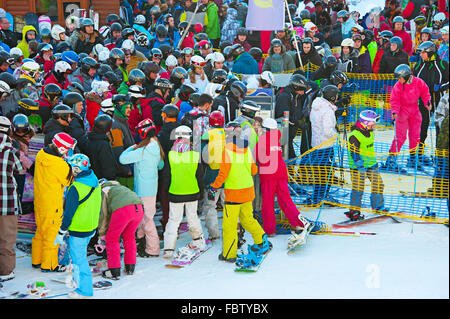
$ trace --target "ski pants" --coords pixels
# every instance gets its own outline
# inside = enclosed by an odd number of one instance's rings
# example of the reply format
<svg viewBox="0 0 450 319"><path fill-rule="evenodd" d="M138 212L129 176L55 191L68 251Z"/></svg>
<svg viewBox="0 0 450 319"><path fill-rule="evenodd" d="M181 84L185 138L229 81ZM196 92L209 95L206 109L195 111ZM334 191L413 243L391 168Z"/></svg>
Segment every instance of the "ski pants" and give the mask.
<svg viewBox="0 0 450 319"><path fill-rule="evenodd" d="M292 227L303 226L298 218L299 212L296 206L291 199L287 181L283 179L265 179L261 184L261 193L263 201L261 210L263 222L263 228L266 234L276 234L276 222L274 206L275 196L277 196L277 200L281 209L289 221L289 222Z"/></svg>
<svg viewBox="0 0 450 319"><path fill-rule="evenodd" d="M236 203L229 203L225 202L225 205L223 215L223 255L226 259L235 258L237 257L237 252L238 236L237 232L238 220L242 227L251 234L255 244L259 244L262 243L262 237L265 233L263 229L253 216L253 209L252 202L248 202L240 204Z"/></svg>
<svg viewBox="0 0 450 319"><path fill-rule="evenodd" d="M0 217L0 275L8 275L15 269L16 263L16 258L15 247L17 236L17 229L18 215L5 215Z"/></svg>
<svg viewBox="0 0 450 319"><path fill-rule="evenodd" d="M214 200L209 200L207 195L208 191L207 190L203 191L205 192L203 208L203 213L205 217L205 224L207 231L208 229L209 238L216 238L220 237L220 233L218 220L216 207L219 200L223 202L225 197L223 188L219 188L215 194Z"/></svg>
<svg viewBox="0 0 450 319"><path fill-rule="evenodd" d="M160 251L160 247L159 238L156 226L153 218L156 212L156 195L151 197L140 197L144 204L144 216L142 222L138 228L137 237L141 238L145 236L146 242L146 246L145 250L148 254L155 255L159 255Z"/></svg>
<svg viewBox="0 0 450 319"><path fill-rule="evenodd" d="M78 294L85 296L93 296L93 280L91 271L87 257L87 247L90 240L93 236L83 237L79 237L69 236L69 253L71 257L73 266L73 270L72 275L77 287L75 290Z"/></svg>
<svg viewBox="0 0 450 319"><path fill-rule="evenodd" d="M350 205L352 209L358 210L361 208L362 198L364 193L365 179L369 179L371 183L371 194L370 198L371 204L372 209L377 210L382 210L384 207L384 184L379 171L377 168L370 168L366 170L351 169L350 172L351 173L352 189L350 197Z"/></svg>
<svg viewBox="0 0 450 319"><path fill-rule="evenodd" d="M311 164L311 170L314 180L314 188L312 196L312 200L313 204L318 204L328 196L329 191L331 187L333 175L332 169L334 158L334 151L333 147L328 147L315 150L309 154L309 160Z"/></svg>
<svg viewBox="0 0 450 319"><path fill-rule="evenodd" d="M107 255L108 268L121 268L120 245L120 238L122 237L125 251L124 256L124 264L136 264L136 256L137 250L136 246L135 233L144 216L144 210L142 205L127 205L113 212L105 238Z"/></svg>
<svg viewBox="0 0 450 319"><path fill-rule="evenodd" d="M44 208L35 206L35 220L37 228L36 227L35 235L32 240L32 250L31 261L33 265L40 265L41 269L52 270L58 266L58 254L59 244L55 245L54 242L60 228L63 214L62 207L58 208Z"/></svg>
<svg viewBox="0 0 450 319"><path fill-rule="evenodd" d="M409 143L409 148L410 150L414 149L418 145L420 138L421 130L422 116L420 112L411 113L405 112L400 112L397 117L395 124L395 133L394 139L389 150L390 153L399 153L408 135Z"/></svg>
<svg viewBox="0 0 450 319"><path fill-rule="evenodd" d="M203 234L202 228L200 220L197 215L198 201L192 201L190 202L185 202L179 203L169 202L170 211L169 214L169 218L164 234L164 250L175 250L176 243L178 235L178 229L181 222L183 218L184 210L186 210L186 219L188 224L191 237L194 241L199 239Z"/></svg>

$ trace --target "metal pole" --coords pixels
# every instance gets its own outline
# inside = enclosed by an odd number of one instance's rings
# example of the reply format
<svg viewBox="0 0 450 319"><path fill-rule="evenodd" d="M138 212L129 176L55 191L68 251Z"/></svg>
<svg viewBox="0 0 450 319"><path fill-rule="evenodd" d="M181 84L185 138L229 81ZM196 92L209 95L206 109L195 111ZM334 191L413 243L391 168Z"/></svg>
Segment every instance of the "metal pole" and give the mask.
<svg viewBox="0 0 450 319"><path fill-rule="evenodd" d="M303 68L303 64L302 62L300 53L297 40L295 36L294 38L294 42L297 53L298 58L301 66L301 68L304 72ZM287 11L291 27L291 31L295 31L293 29L293 24L290 12L288 8L288 5L287 0L284 0L285 4L285 7Z"/></svg>
<svg viewBox="0 0 450 319"><path fill-rule="evenodd" d="M185 38L189 32L189 29L196 14L200 5L201 0L198 0L197 5L191 18L188 24L188 25L184 31L182 36L178 43L177 47L178 49L183 42Z"/></svg>

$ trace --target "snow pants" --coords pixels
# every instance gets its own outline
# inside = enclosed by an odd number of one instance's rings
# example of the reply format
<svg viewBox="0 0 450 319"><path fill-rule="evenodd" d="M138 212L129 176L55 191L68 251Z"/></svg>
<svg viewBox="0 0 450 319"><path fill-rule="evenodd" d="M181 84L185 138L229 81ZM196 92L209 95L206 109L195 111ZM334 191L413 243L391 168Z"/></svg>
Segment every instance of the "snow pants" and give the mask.
<svg viewBox="0 0 450 319"><path fill-rule="evenodd" d="M87 257L87 247L90 240L94 235L86 237L79 237L69 236L69 252L72 260L73 268L72 277L77 286L75 290L78 294L85 296L93 296L93 280L91 271Z"/></svg>
<svg viewBox="0 0 450 319"><path fill-rule="evenodd" d="M371 205L372 209L377 210L382 210L384 207L384 184L379 171L377 168L373 168L362 171L355 169L350 169L352 185L352 189L350 197L350 204L352 209L359 210L362 206L361 207L362 198L364 193L365 179L368 178L371 183L371 193L370 197Z"/></svg>
<svg viewBox="0 0 450 319"><path fill-rule="evenodd" d="M32 250L31 261L33 265L40 265L41 269L52 270L58 266L58 251L59 245L53 244L61 225L63 213L62 209L58 208L47 209L35 206L35 220L37 228L36 227L35 235L32 240Z"/></svg>
<svg viewBox="0 0 450 319"><path fill-rule="evenodd" d="M261 182L262 208L261 212L263 221L263 228L266 234L270 235L276 233L276 222L274 206L275 199L275 195L277 196L277 200L281 210L282 210L292 227L303 226L298 218L299 212L296 206L291 199L287 181L283 179L271 179Z"/></svg>
<svg viewBox="0 0 450 319"><path fill-rule="evenodd" d="M238 220L242 227L251 234L255 244L259 244L262 243L262 237L265 233L263 229L253 216L253 209L252 202L248 202L240 204L232 204L225 202L225 205L223 215L223 255L226 259L235 258L237 257L237 252L238 236L237 232Z"/></svg>
<svg viewBox="0 0 450 319"><path fill-rule="evenodd" d="M203 191L205 192L203 208L203 213L205 217L205 224L207 231L208 229L209 238L216 238L220 237L219 225L218 220L216 207L219 200L222 200L222 204L225 197L223 188L217 190L214 200L209 200L207 195L208 191L207 190Z"/></svg>
<svg viewBox="0 0 450 319"><path fill-rule="evenodd" d="M142 205L128 205L113 212L105 238L107 255L108 268L121 268L120 247L120 238L122 237L125 251L124 256L124 264L136 264L136 256L137 250L135 237L135 233L144 216L144 210Z"/></svg>
<svg viewBox="0 0 450 319"><path fill-rule="evenodd" d="M420 138L422 118L421 113L418 111L414 113L402 112L399 113L395 122L395 136L393 141L389 150L390 153L399 153L408 135L409 143L409 149L412 150L418 145Z"/></svg>
<svg viewBox="0 0 450 319"><path fill-rule="evenodd" d="M179 203L169 202L169 218L164 234L164 250L175 250L176 243L178 235L178 229L181 222L184 214L184 210L186 210L186 217L191 237L194 240L200 238L203 234L202 228L200 220L197 215L198 201L193 201L189 202L185 202Z"/></svg>
<svg viewBox="0 0 450 319"><path fill-rule="evenodd" d="M144 216L142 222L138 228L137 237L141 238L145 236L146 242L146 246L145 250L148 254L153 255L159 255L160 251L159 237L157 231L155 223L153 218L156 212L156 196L149 197L140 197L144 204Z"/></svg>
<svg viewBox="0 0 450 319"><path fill-rule="evenodd" d="M16 263L16 258L15 247L17 236L17 229L18 215L6 215L4 216L0 216L0 276L9 275L15 269Z"/></svg>

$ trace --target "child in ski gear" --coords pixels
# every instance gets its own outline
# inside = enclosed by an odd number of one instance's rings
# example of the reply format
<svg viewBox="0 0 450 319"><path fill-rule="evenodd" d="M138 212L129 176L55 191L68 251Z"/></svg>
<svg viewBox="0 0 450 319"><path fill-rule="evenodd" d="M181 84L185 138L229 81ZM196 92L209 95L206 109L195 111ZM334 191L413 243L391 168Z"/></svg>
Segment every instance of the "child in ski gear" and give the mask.
<svg viewBox="0 0 450 319"><path fill-rule="evenodd" d="M384 185L378 167L377 161L375 156L374 141L374 135L373 131L380 116L371 110L361 111L358 121L352 127L348 139L348 154L351 177L352 185L352 190L350 200L351 210L345 214L352 220L358 220L364 218L360 211L361 203L364 191L364 182L367 177L371 183L371 206L374 211L380 211L384 210L384 199L383 195L384 189Z"/></svg>
<svg viewBox="0 0 450 319"><path fill-rule="evenodd" d="M65 200L62 222L58 233L55 237L54 244L64 245L64 236L69 232L69 252L72 260L73 270L73 279L77 287L69 297L74 298L93 297L93 280L86 253L89 242L94 235L98 226L99 217L102 203L101 190L97 177L90 168L89 158L83 154L76 154L66 159L71 167L74 177L74 181L68 189Z"/></svg>
<svg viewBox="0 0 450 319"><path fill-rule="evenodd" d="M200 153L196 152L192 149L192 130L188 127L183 125L176 128L173 133L175 141L171 150L168 155L168 159L167 163L169 167L170 179L168 194L169 204L170 209L169 214L169 220L166 226L164 234L164 258L171 258L174 251L178 234L178 228L183 217L184 209L186 209L186 215L192 239L192 242L187 247L193 250L197 249L201 251L205 250L206 246L201 224L197 214L198 201L200 197L200 191L202 188L202 176L199 163Z"/></svg>
<svg viewBox="0 0 450 319"><path fill-rule="evenodd" d="M262 206L261 213L263 220L263 228L266 234L270 236L276 234L276 224L274 206L275 196L277 196L277 200L283 213L288 218L290 225L296 230L292 233L296 235L306 231L310 223L306 219L301 216L296 206L293 202L291 198L288 186L288 180L287 169L283 157L280 141L281 133L277 128L277 124L275 120L267 117L263 122L263 128L265 132L259 139L255 149L255 160L258 165L261 185Z"/></svg>
<svg viewBox="0 0 450 319"><path fill-rule="evenodd" d="M205 193L203 207L203 211L205 215L205 225L208 231L209 239L213 240L219 238L220 234L216 207L219 200L224 201L224 189L222 188L218 189L213 199L211 200L207 197L208 187L216 178L219 172L220 164L225 146L224 115L219 111L213 111L209 118L209 131L202 136L202 158L207 164L203 182L205 186Z"/></svg>
<svg viewBox="0 0 450 319"><path fill-rule="evenodd" d="M431 111L431 98L429 89L425 82L419 78L413 76L409 65L401 64L395 70L394 75L399 79L393 88L390 99L391 107L392 117L395 122L395 131L394 139L389 150L389 155L383 168L401 172L402 170L396 162L396 157L404 143L406 139L407 130L408 133L410 156L414 157L415 150L420 140L420 128L422 120L422 116L418 109L418 100L421 98L426 108Z"/></svg>
<svg viewBox="0 0 450 319"><path fill-rule="evenodd" d="M0 217L0 282L15 278L14 270L16 265L15 245L17 236L17 229L18 215L20 211L20 204L18 199L16 182L14 180L14 174L18 174L23 168L12 145L12 141L9 136L11 131L11 122L5 116L0 116L0 182L2 186L0 191L0 195L2 199L2 203Z"/></svg>
<svg viewBox="0 0 450 319"><path fill-rule="evenodd" d="M137 236L146 245L140 245L138 253L142 257L159 256L160 250L159 239L156 227L153 219L156 212L156 199L158 184L158 170L162 169L164 165L164 154L156 136L155 138L156 129L153 123L150 119L145 119L137 125L136 130L139 135L141 142L129 147L121 154L119 159L121 164L134 164L134 172L135 176L134 191L139 196L143 203L145 212L143 221L138 230Z"/></svg>
<svg viewBox="0 0 450 319"><path fill-rule="evenodd" d="M143 218L144 214L143 202L136 193L114 181L101 180L102 196L102 213L100 219L98 231L100 239L105 236L108 268L103 274L106 278L119 279L121 271L121 256L120 239L123 238L125 272L129 275L134 273L136 261L136 254L137 250L135 236L136 231Z"/></svg>
<svg viewBox="0 0 450 319"><path fill-rule="evenodd" d="M65 267L58 265L58 245L54 245L54 240L57 234L61 224L63 215L63 200L64 188L70 185L73 178L73 174L70 166L64 161L64 157L74 149L75 142L70 135L63 133L58 133L52 138L52 143L40 150L36 156L34 174L34 203L36 227L35 235L32 240L32 247L31 262L33 267L39 268L43 271L65 271Z"/></svg>
<svg viewBox="0 0 450 319"><path fill-rule="evenodd" d="M252 202L255 196L254 189L254 185L252 175L257 174L257 167L253 159L252 153L249 149L249 141L244 139L246 137L241 135L241 125L236 122L229 122L226 128L226 142L225 149L222 155L222 159L218 176L210 186L208 196L210 200L214 198L214 194L223 184L225 193L225 202L223 218L223 242L222 251L219 256L219 260L230 262L235 262L237 255L237 245L238 241L237 226L239 221L246 231L250 232L253 238L255 245L250 246L259 256L270 250L270 244L264 231L257 221L253 218L253 211Z"/></svg>

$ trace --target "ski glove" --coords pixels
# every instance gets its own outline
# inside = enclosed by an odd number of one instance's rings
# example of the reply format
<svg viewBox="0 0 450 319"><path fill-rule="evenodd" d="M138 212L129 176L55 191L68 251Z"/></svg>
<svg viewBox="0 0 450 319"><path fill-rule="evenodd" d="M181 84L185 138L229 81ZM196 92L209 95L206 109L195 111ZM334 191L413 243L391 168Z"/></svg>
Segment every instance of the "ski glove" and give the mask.
<svg viewBox="0 0 450 319"><path fill-rule="evenodd" d="M55 239L54 242L55 247L58 244L62 245L65 244L64 239L65 236L67 232L67 231L68 230L64 231L60 229L59 228L58 234Z"/></svg>
<svg viewBox="0 0 450 319"><path fill-rule="evenodd" d="M207 193L208 200L212 201L215 200L215 195L217 191L217 189L211 186L209 186L208 189L208 195Z"/></svg>

